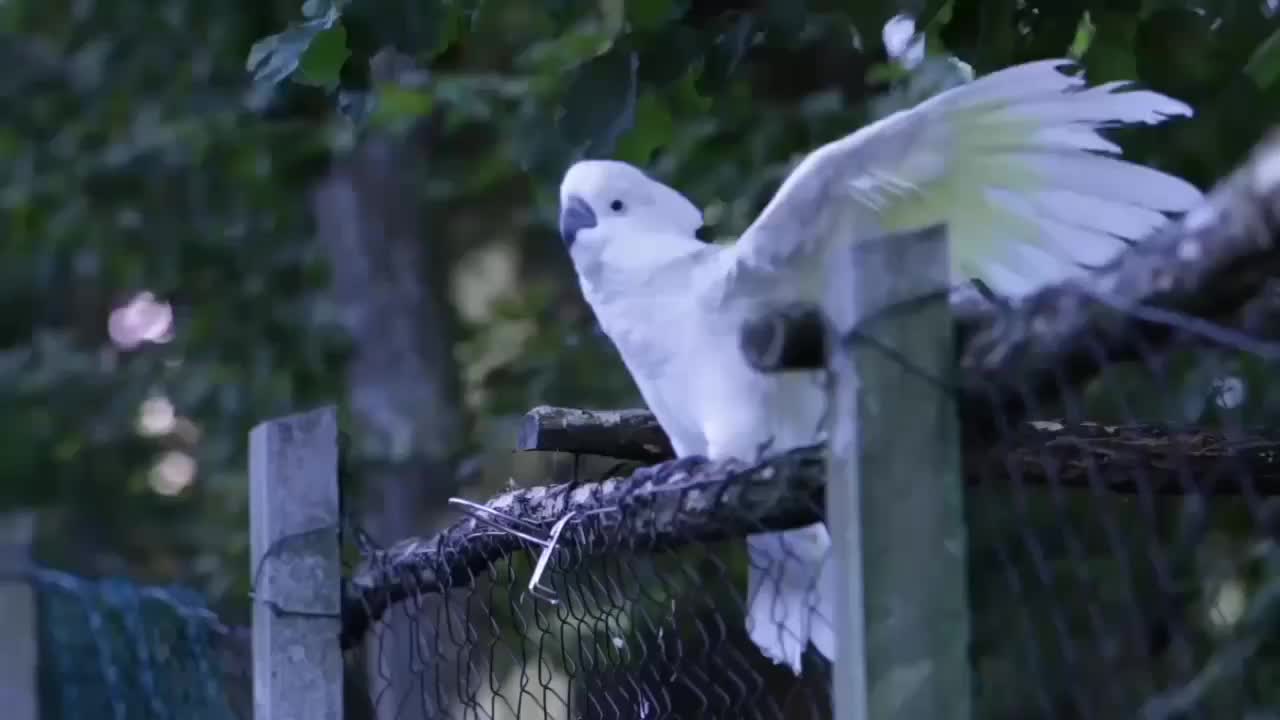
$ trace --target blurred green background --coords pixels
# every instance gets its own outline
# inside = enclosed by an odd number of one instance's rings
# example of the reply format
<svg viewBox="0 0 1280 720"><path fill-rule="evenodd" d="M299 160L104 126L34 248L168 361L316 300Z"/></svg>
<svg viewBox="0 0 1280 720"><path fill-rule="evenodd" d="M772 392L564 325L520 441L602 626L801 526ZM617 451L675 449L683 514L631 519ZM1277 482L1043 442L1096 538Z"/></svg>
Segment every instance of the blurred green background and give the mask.
<svg viewBox="0 0 1280 720"><path fill-rule="evenodd" d="M0 0L0 507L40 510L38 554L42 563L88 576L121 574L142 582L176 582L195 588L227 619L243 624L248 606L246 436L254 422L330 402L342 402L359 484L349 495L361 525L383 543L431 530L448 495L486 496L509 485L545 482L552 470L511 456L513 420L536 403L599 407L640 405L634 387L584 305L555 232L556 185L568 162L583 155L617 157L646 167L705 207L712 237L731 237L753 218L799 154L957 81L956 57L980 74L1021 61L1068 55L1080 58L1092 82L1129 78L1191 103L1197 116L1157 128L1115 133L1132 157L1207 186L1237 163L1280 113L1280 13L1276 0L592 0L261 1ZM924 58L888 56L882 29L898 13L910 13L926 38ZM1204 414L1207 379L1197 374L1175 398L1183 421ZM1165 416L1166 388L1153 392Z"/></svg>

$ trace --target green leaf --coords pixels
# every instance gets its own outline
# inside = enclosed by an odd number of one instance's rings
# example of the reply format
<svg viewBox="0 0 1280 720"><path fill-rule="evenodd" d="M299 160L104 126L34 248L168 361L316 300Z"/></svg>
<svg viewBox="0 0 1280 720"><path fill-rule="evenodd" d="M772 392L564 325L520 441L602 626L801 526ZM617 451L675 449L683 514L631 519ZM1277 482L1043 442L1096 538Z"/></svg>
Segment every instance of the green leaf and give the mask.
<svg viewBox="0 0 1280 720"><path fill-rule="evenodd" d="M378 86L372 120L375 124L386 127L404 127L421 117L430 113L435 103L435 98L426 90L393 84Z"/></svg>
<svg viewBox="0 0 1280 720"><path fill-rule="evenodd" d="M1280 76L1280 30L1276 30L1255 49L1245 67L1245 72L1260 89L1268 89Z"/></svg>
<svg viewBox="0 0 1280 720"><path fill-rule="evenodd" d="M671 88L671 105L680 115L701 115L710 111L712 106L712 99L699 92L699 83L702 73L698 67L694 66L689 68Z"/></svg>
<svg viewBox="0 0 1280 720"><path fill-rule="evenodd" d="M510 135L513 155L517 158L518 166L525 172L553 183L558 181L574 151L565 141L541 106L529 102L518 114Z"/></svg>
<svg viewBox="0 0 1280 720"><path fill-rule="evenodd" d="M925 36L926 53L946 53L946 45L941 36L954 15L954 0L934 0L926 10L921 19L925 19L924 26L922 31Z"/></svg>
<svg viewBox="0 0 1280 720"><path fill-rule="evenodd" d="M605 155L611 152L619 137L634 125L636 106L638 58L634 52L616 45L608 52L582 65L574 72L562 101L562 112L557 123L560 135L568 144L589 154Z"/></svg>
<svg viewBox="0 0 1280 720"><path fill-rule="evenodd" d="M865 80L868 85L875 85L890 84L905 79L911 71L896 62L874 63L868 69L865 76Z"/></svg>
<svg viewBox="0 0 1280 720"><path fill-rule="evenodd" d="M708 95L717 94L728 82L744 59L756 33L761 29L756 15L749 13L740 13L728 18L727 22L720 27L721 31L715 39L706 55L704 70L699 79L699 90Z"/></svg>
<svg viewBox="0 0 1280 720"><path fill-rule="evenodd" d="M644 33L633 31L629 34L630 41L640 54L641 84L647 87L664 88L681 79L691 67L702 63L707 48L702 35L692 28L679 24L673 24L660 29Z"/></svg>
<svg viewBox="0 0 1280 720"><path fill-rule="evenodd" d="M342 68L351 54L347 46L347 33L345 28L340 22L332 27L316 35L302 55L295 80L300 83L320 87L331 90L338 86Z"/></svg>
<svg viewBox="0 0 1280 720"><path fill-rule="evenodd" d="M1094 56L1100 42L1106 44L1108 27L1125 27L1136 22L1131 16L1109 13L1104 17L1095 17L1098 34L1089 53L1085 57L1091 80L1106 80L1140 78L1145 82L1175 95L1193 97L1199 90L1217 94L1221 89L1221 81L1213 76L1219 60L1220 37L1215 27L1216 19L1184 7L1167 7L1155 11L1139 23L1131 41L1116 53L1125 63L1113 69L1098 68ZM1242 57L1233 63L1237 67L1243 61ZM1109 32L1113 38L1117 34L1114 29Z"/></svg>
<svg viewBox="0 0 1280 720"><path fill-rule="evenodd" d="M1019 33L1016 19L1018 12L1018 3L1013 0L987 0L979 5L977 47L978 51L973 64L980 73L987 73L1011 64L1019 38Z"/></svg>
<svg viewBox="0 0 1280 720"><path fill-rule="evenodd" d="M429 60L448 48L465 28L469 11L465 2L436 0L354 0L343 9L344 22L354 34L359 33L369 41L368 53L373 54L378 49L389 46L421 60Z"/></svg>
<svg viewBox="0 0 1280 720"><path fill-rule="evenodd" d="M335 7L331 7L323 17L313 19L292 27L281 33L263 38L251 47L246 63L247 70L254 74L255 81L268 84L277 84L293 76L306 61L307 66L303 71L306 76L303 80L316 85L316 79L324 80L329 67L340 56L337 66L339 70L349 54L346 50L346 34L339 21L339 16ZM306 58L313 45L320 45L315 58Z"/></svg>
<svg viewBox="0 0 1280 720"><path fill-rule="evenodd" d="M1095 29L1088 50L1081 59L1086 68L1090 82L1129 80L1140 77L1136 63L1135 42L1138 26L1137 17L1131 14L1109 11L1103 11L1091 16Z"/></svg>
<svg viewBox="0 0 1280 720"><path fill-rule="evenodd" d="M633 30L650 30L658 27L671 17L675 8L672 0L626 0L625 15Z"/></svg>
<svg viewBox="0 0 1280 720"><path fill-rule="evenodd" d="M1077 60L1081 59L1088 52L1096 30L1088 11L1086 10L1081 17L1071 44L1068 50L1068 56Z"/></svg>
<svg viewBox="0 0 1280 720"><path fill-rule="evenodd" d="M647 165L653 152L670 141L674 128L673 117L660 98L654 92L647 92L640 97L637 107L634 126L619 139L614 157L639 166Z"/></svg>

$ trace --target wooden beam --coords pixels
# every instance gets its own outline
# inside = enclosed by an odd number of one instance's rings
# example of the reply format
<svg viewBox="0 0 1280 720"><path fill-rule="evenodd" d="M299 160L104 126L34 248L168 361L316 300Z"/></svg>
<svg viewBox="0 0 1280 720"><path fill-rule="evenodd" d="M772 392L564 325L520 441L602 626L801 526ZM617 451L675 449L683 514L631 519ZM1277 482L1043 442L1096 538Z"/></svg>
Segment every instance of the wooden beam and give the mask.
<svg viewBox="0 0 1280 720"><path fill-rule="evenodd" d="M516 446L516 450L538 450L564 452L576 454L604 454L615 459L657 462L674 456L669 439L647 410L588 410L540 405L528 412L520 425ZM608 453L597 453L596 448L608 448Z"/></svg>
<svg viewBox="0 0 1280 720"><path fill-rule="evenodd" d="M1267 496L1280 495L1280 432L1266 428L1244 429L1229 434L1151 424L1104 424L1085 421L1074 423L1057 418L1018 423L996 446L965 448L964 473L968 485L1022 482L1037 485L1050 484L1079 489L1101 488L1118 493L1235 495L1245 493ZM583 453L615 457L609 428L601 426L584 433L584 438L562 437L563 445L581 447ZM662 433L656 419L644 410L625 411L634 423L632 432ZM524 450L548 450L531 442ZM537 421L533 415L525 417L526 425Z"/></svg>

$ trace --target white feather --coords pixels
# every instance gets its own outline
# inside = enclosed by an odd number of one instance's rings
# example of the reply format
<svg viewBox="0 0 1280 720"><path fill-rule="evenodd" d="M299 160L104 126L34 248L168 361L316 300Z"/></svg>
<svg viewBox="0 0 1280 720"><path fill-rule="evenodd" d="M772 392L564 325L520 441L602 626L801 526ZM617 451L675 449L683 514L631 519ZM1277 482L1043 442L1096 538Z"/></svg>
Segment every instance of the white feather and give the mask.
<svg viewBox="0 0 1280 720"><path fill-rule="evenodd" d="M824 524L816 524L784 532L748 536L749 559L747 633L767 657L800 673L803 651L811 641L828 660L836 657L833 623L835 587L834 571L829 560L830 536Z"/></svg>
<svg viewBox="0 0 1280 720"><path fill-rule="evenodd" d="M1088 150L1114 154L1121 154L1121 147L1105 139L1089 127L1080 125L1064 125L1043 127L1034 131L1026 145L1034 147Z"/></svg>
<svg viewBox="0 0 1280 720"><path fill-rule="evenodd" d="M1186 211L1201 201L1202 193L1187 181L1154 169L1109 156L1080 152L1046 150L995 154L979 161L989 172L987 183L988 187L1008 187L1022 192L1046 189L1070 190L1129 203L1150 209L1177 212ZM1036 187L1017 186L1011 180L1020 176L1019 167L1034 171L1038 181ZM1010 170L1007 174L1000 171L1006 168Z"/></svg>
<svg viewBox="0 0 1280 720"><path fill-rule="evenodd" d="M1167 221L1166 216L1156 210L1136 206L1119 201L1065 189L1053 189L1023 194L1041 216L1058 220L1084 228L1109 233L1128 240L1142 239Z"/></svg>
<svg viewBox="0 0 1280 720"><path fill-rule="evenodd" d="M1062 69L1078 67L1074 61L1061 59L1051 59L1028 63L1004 69L976 79L972 82L941 94L922 104L921 108L927 107L930 101L949 105L955 109L988 104L1007 104L1016 99L1025 99L1062 93L1084 85L1084 79L1078 75L1065 74Z"/></svg>
<svg viewBox="0 0 1280 720"><path fill-rule="evenodd" d="M1034 121L1038 123L1055 124L1082 122L1105 124L1135 123L1156 124L1172 117L1190 115L1191 109L1182 103L1150 91L1140 91L1119 93L1109 92L1098 92L1103 88L1092 88L1086 91L1022 103L1010 106L996 115L1003 118Z"/></svg>
<svg viewBox="0 0 1280 720"><path fill-rule="evenodd" d="M1082 77L1062 72L1071 61L1046 60L1003 70L955 88L819 149L797 168L735 248L743 268L773 273L794 254L811 252L816 240L795 229L796 218L805 218L817 232L830 227L842 204L861 209L862 227L884 233L946 222L956 268L977 269L988 284L1028 292L1110 259L1130 240L1140 239L1169 212L1184 212L1202 200L1202 192L1181 178L1121 159L1119 146L1098 134L1100 129L1131 123L1155 123L1192 112L1185 103L1117 81L1086 89ZM848 188L844 194L823 191L832 186Z"/></svg>
<svg viewBox="0 0 1280 720"><path fill-rule="evenodd" d="M1113 259L1116 254L1127 246L1120 238L1107 232L1069 224L1042 212L1033 197L1002 189L990 189L985 193L989 202L1021 217L1036 228L1040 236L1035 241L1042 245L1060 261L1091 266L1100 265Z"/></svg>
<svg viewBox="0 0 1280 720"><path fill-rule="evenodd" d="M974 270L976 277L982 277L984 281L993 291L1011 296L1019 296L1027 294L1035 289L1039 278L1032 278L1025 274L1024 269L1011 269L1001 261L995 260L988 260L979 264L970 265Z"/></svg>

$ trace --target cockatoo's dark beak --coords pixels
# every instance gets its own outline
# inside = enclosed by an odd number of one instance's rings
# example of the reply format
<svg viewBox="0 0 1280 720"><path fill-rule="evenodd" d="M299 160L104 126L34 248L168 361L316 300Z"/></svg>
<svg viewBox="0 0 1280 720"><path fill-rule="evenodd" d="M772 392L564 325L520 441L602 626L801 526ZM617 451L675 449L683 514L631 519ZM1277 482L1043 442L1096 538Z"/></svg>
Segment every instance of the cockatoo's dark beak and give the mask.
<svg viewBox="0 0 1280 720"><path fill-rule="evenodd" d="M572 195L567 198L561 210L559 224L561 237L566 247L571 247L579 230L597 227L597 218L594 212L586 202L578 196Z"/></svg>

